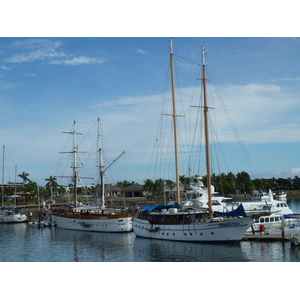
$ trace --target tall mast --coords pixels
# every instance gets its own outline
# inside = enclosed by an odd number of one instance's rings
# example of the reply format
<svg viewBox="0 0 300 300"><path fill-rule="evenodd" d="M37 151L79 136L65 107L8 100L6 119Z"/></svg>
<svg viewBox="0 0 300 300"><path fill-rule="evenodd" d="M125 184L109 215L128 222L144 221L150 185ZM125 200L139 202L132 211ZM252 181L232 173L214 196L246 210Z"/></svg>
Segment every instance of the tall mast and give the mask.
<svg viewBox="0 0 300 300"><path fill-rule="evenodd" d="M77 205L77 164L76 155L78 151L78 148L76 142L76 123L74 119L73 128L73 172L74 190L74 207L78 206Z"/></svg>
<svg viewBox="0 0 300 300"><path fill-rule="evenodd" d="M4 204L4 163L5 145L3 145L3 157L2 172L2 207Z"/></svg>
<svg viewBox="0 0 300 300"><path fill-rule="evenodd" d="M212 217L212 205L211 184L211 174L210 155L210 147L209 134L209 130L208 109L211 108L207 106L206 88L206 80L207 82L206 76L205 55L205 49L203 45L202 48L202 78L203 86L204 106L204 112L205 132L206 153L207 180L208 197L209 215L211 219Z"/></svg>
<svg viewBox="0 0 300 300"><path fill-rule="evenodd" d="M72 134L73 136L73 150L70 152L59 152L62 153L72 153L73 155L73 164L71 167L73 170L73 174L74 192L74 207L78 206L77 205L77 182L78 178L77 171L77 160L76 158L79 153L78 150L77 142L76 141L76 136L77 134L82 135L81 133L77 133L76 130L76 123L74 119L73 127L73 131L71 132L62 132L65 133ZM65 177L63 176L56 176L59 177Z"/></svg>
<svg viewBox="0 0 300 300"><path fill-rule="evenodd" d="M99 157L99 168L100 186L101 203L102 202L101 208L105 209L105 203L104 184L104 180L103 161L103 153L101 141L100 134L100 118L98 118L98 128L97 132L98 132L97 138Z"/></svg>
<svg viewBox="0 0 300 300"><path fill-rule="evenodd" d="M170 59L171 75L172 91L173 111L173 120L174 132L175 160L176 176L176 180L177 200L178 204L180 204L180 191L179 174L178 153L178 144L177 123L176 102L175 84L174 73L174 57L172 43L172 39L170 39Z"/></svg>

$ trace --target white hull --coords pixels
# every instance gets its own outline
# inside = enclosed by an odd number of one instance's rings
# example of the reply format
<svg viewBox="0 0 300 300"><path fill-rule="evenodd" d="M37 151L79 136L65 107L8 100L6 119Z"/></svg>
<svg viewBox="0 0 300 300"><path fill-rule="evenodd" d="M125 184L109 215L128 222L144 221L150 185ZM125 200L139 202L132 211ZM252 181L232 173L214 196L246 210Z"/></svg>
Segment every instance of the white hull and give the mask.
<svg viewBox="0 0 300 300"><path fill-rule="evenodd" d="M232 219L202 223L181 224L175 225L161 225L151 224L146 220L133 217L133 229L136 236L141 237L154 239L178 241L193 242L201 242L205 243L214 242L236 242L240 241L247 229L253 224L254 220L250 217L236 219Z"/></svg>
<svg viewBox="0 0 300 300"><path fill-rule="evenodd" d="M27 220L27 216L23 214L22 214L19 213L10 215L0 214L0 223L16 223L25 222Z"/></svg>
<svg viewBox="0 0 300 300"><path fill-rule="evenodd" d="M60 216L53 214L53 216L55 223L58 228L83 231L107 232L128 232L132 231L132 217L125 217L109 219L105 217L99 217L99 219L86 219L82 218L80 219Z"/></svg>

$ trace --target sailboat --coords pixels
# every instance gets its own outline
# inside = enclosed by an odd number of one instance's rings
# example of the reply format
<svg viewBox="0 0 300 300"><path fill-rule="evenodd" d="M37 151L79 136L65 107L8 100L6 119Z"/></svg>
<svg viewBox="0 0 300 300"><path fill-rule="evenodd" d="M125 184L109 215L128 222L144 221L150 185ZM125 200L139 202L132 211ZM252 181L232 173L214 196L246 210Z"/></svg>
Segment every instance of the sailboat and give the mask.
<svg viewBox="0 0 300 300"><path fill-rule="evenodd" d="M132 231L132 215L127 212L127 210L110 208L105 205L104 190L104 171L113 164L116 160L105 169L102 165L102 149L99 144L100 140L99 136L100 132L99 125L100 127L100 120L98 117L98 151L100 155L99 171L101 180L101 195L102 201L101 205L79 205L77 201L77 185L78 177L76 160L79 153L77 144L76 143L76 123L74 120L73 131L68 133L73 134L73 158L73 166L72 164L73 172L74 196L73 207L52 210L52 217L54 218L56 226L59 228L84 231L111 232L128 232Z"/></svg>
<svg viewBox="0 0 300 300"><path fill-rule="evenodd" d="M27 220L27 216L24 214L19 212L20 208L17 208L16 205L13 207L4 207L4 167L5 145L3 145L3 156L2 175L2 203L0 215L0 223L17 223L24 222ZM14 199L16 199L16 188L15 191Z"/></svg>
<svg viewBox="0 0 300 300"><path fill-rule="evenodd" d="M188 242L219 243L239 242L248 228L254 223L254 218L246 216L242 205L235 210L228 213L218 213L212 209L212 195L211 182L210 159L209 130L208 132L208 108L206 94L206 69L204 55L204 46L202 46L202 81L203 85L205 130L206 154L208 202L209 204L208 208L196 207L195 206L181 205L180 198L177 131L177 121L175 88L174 75L174 63L172 41L170 38L170 61L172 88L173 110L174 141L177 196L177 201L170 202L166 205L158 205L143 207L136 207L134 212L133 221L133 230L137 237L141 237L154 239L178 241Z"/></svg>

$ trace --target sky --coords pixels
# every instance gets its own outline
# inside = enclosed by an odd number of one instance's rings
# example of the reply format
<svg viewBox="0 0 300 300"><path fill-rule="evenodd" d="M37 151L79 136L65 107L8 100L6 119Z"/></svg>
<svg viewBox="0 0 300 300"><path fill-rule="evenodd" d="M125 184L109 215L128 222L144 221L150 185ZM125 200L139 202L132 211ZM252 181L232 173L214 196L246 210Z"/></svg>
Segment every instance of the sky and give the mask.
<svg viewBox="0 0 300 300"><path fill-rule="evenodd" d="M65 38L61 37L21 38L1 37L0 42L0 62L1 144L5 146L5 169L9 173L5 180L14 180L16 165L18 174L24 171L30 174L29 178L43 186L50 175L60 176L58 164L62 161L60 151L71 151L71 147L66 149L66 142L71 138L64 132L71 131L75 119L79 133L90 133L90 144L81 143L83 150L89 151L97 136L95 122L100 116L102 126L113 139L108 164L125 150L125 173L115 181L127 180L141 183L152 175L147 176L156 139L160 115L168 111L161 111L164 95L169 89L169 37L99 37ZM300 39L291 37L272 37L264 38L240 37L224 38L204 37L174 37L173 41L178 99L178 114L185 114L184 123L192 123L195 119L188 120L191 96L195 91L195 81L201 70L201 46L205 45L208 76L212 74L213 82L208 85L215 85L226 108L232 124L226 115L218 112L222 110L220 103L214 103L218 132L218 139L222 146L229 169L220 171L237 173L243 171L260 178L300 176L299 146L300 78L299 52ZM239 138L232 132L231 123L235 128ZM250 162L246 160L242 147L246 152L246 156L250 158ZM179 174L186 175L187 170L183 169Z"/></svg>
<svg viewBox="0 0 300 300"><path fill-rule="evenodd" d="M58 153L64 151L71 151L70 135L62 133L71 130L75 119L78 131L84 134L78 138L81 151L90 151L96 140L96 120L100 116L102 129L108 138L105 142L107 166L125 150L127 152L110 169L118 174L106 179L108 183L125 180L143 183L146 178L152 179L156 176L175 176L169 173L161 175L152 171L156 162L154 151L162 138L162 132L158 128L163 113L168 113L166 101L170 101L165 95L170 92L169 65L169 38L172 37L175 57L176 87L178 113L186 116L178 119L179 127L190 136L179 141L189 150L197 117L190 107L197 102L200 74L201 46L205 45L208 76L213 76L209 83L218 95L216 99L212 96L210 100L215 108L212 113L218 133L217 138L221 145L226 161L221 173L247 171L252 178L291 177L300 176L299 147L299 82L300 78L299 65L300 39L291 31L284 34L276 16L282 12L282 8L274 4L273 15L269 16L268 24L276 25L275 30L268 31L263 18L257 12L257 29L244 25L249 22L254 8L249 8L249 15L228 15L228 19L220 12L213 14L209 28L199 26L196 12L191 13L195 20L183 19L172 26L162 22L166 7L154 18L150 17L155 7L150 7L147 15L121 15L122 2L113 19L101 13L101 19L95 19L98 13L89 10L91 18L83 14L88 10L75 5L67 25L62 14L67 8L63 3L61 12L51 8L42 22L42 16L32 13L26 17L19 13L14 17L19 19L18 26L9 26L15 20L6 15L4 20L10 31L1 31L0 44L0 130L1 146L5 145L5 170L4 181L14 181L16 168L18 174L24 171L30 174L29 178L43 186L49 176L63 176L69 172L70 155ZM80 169L81 175L95 178L96 166L96 154L81 154L82 161L90 164L92 169ZM204 173L203 163L200 170L183 162L180 167L180 175ZM107 30L119 16L119 27ZM177 17L182 8L174 4L173 11ZM180 149L180 156L186 158L189 151ZM53 25L51 14L55 11L57 18ZM6 11L13 11L13 3L10 3ZM222 28L213 27L217 19ZM293 11L290 19L284 24L293 23ZM106 4L105 8L111 10L114 4ZM82 15L81 22L76 17L80 11ZM168 138L172 133L163 132ZM174 155L168 152L168 159ZM58 179L61 184L66 179Z"/></svg>

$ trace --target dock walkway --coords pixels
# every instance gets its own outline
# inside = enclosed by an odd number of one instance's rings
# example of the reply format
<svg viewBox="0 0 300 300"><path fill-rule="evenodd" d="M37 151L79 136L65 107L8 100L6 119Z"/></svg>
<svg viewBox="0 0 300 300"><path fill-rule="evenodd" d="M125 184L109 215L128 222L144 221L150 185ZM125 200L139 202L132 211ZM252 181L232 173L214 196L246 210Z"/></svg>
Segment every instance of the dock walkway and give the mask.
<svg viewBox="0 0 300 300"><path fill-rule="evenodd" d="M245 234L242 239L242 241L270 241L268 242L275 241L282 241L284 242L289 240L291 238L286 235L282 236L281 234L262 234L258 233L256 234Z"/></svg>

